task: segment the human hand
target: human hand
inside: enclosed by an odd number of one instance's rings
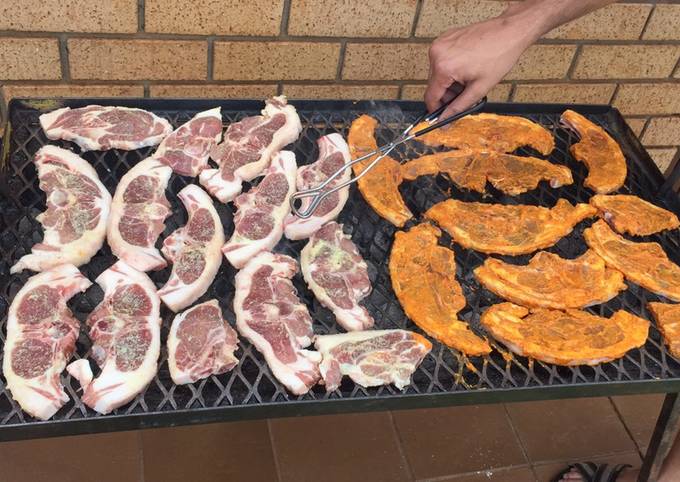
[[[510,71],[526,48],[538,38],[525,23],[512,16],[502,16],[461,28],[450,29],[435,40],[429,49],[430,68],[428,84],[425,94],[425,101],[428,111],[432,112],[451,99],[456,98],[439,117],[445,118],[467,109],[483,97]]]

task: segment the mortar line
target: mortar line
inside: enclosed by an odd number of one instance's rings
[[[214,77],[214,37],[211,36],[207,38],[207,76],[206,80],[213,81]]]
[[[654,14],[656,7],[656,2],[652,4],[652,7],[646,19],[640,34],[638,40],[642,40],[644,35],[645,34],[651,19]]]
[[[288,32],[289,20],[291,5],[291,0],[285,0],[283,4],[281,21],[280,26],[279,36],[284,38],[288,36]]]
[[[621,87],[621,83],[617,82],[609,102],[609,105],[613,105],[615,101],[618,96]]]
[[[423,5],[423,0],[417,0],[416,7],[410,33],[409,38],[413,39],[416,38],[416,34],[417,26],[419,22],[422,9]]]
[[[145,0],[138,0],[138,8],[137,12],[138,16],[138,32],[145,32]]]
[[[680,55],[679,57],[674,68],[671,73],[669,77],[670,79],[674,79],[676,75],[680,77]]]
[[[70,67],[69,54],[67,42],[67,38],[65,34],[61,34],[59,37],[59,48],[60,58],[61,76],[63,81],[70,82],[71,78],[70,71]]]
[[[199,40],[204,41],[208,35],[177,33],[169,33],[138,31],[130,33],[120,32],[101,32],[97,33],[89,32],[39,31],[24,31],[0,30],[0,36],[23,38],[38,38],[53,37],[62,34],[68,34],[70,38],[133,40],[169,40],[180,41]],[[363,37],[341,36],[293,36],[280,34],[278,35],[259,36],[247,35],[215,35],[216,40],[239,42],[264,42],[282,40],[293,42],[339,42],[343,40],[359,43],[369,43],[402,44],[407,43],[430,44],[435,37]],[[680,45],[680,39],[623,39],[540,39],[536,44],[541,45],[560,45],[564,46],[597,45]]]
[[[574,71],[576,68],[577,63],[583,49],[583,45],[578,45],[575,51],[569,67],[565,75],[565,79],[571,79]]]
[[[346,41],[343,41],[340,45],[339,57],[338,58],[338,63],[336,71],[336,76],[335,78],[336,82],[342,80],[342,74],[345,60],[347,45]]]
[[[652,117],[650,116],[651,117],[647,117],[640,132],[638,139],[642,142],[642,139],[647,129],[651,122]]]

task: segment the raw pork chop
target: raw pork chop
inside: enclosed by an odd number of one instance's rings
[[[294,153],[290,151],[281,151],[276,156],[267,170],[265,176],[259,184],[248,192],[240,195],[234,200],[237,210],[234,220],[235,228],[232,237],[224,246],[222,250],[224,254],[233,266],[240,269],[245,265],[247,261],[261,251],[269,251],[277,244],[283,233],[283,223],[285,218],[290,212],[289,200],[294,190],[297,166]]]
[[[48,138],[52,140],[62,139],[73,142],[80,146],[82,151],[119,149],[126,150],[132,150],[156,145],[172,131],[172,127],[168,121],[150,112],[140,109],[121,107],[106,107],[95,105],[91,105],[86,107],[74,109],[67,107],[39,116],[40,123]]]
[[[92,283],[72,265],[65,264],[32,276],[16,295],[10,307],[7,322],[7,336],[4,347],[3,372],[7,382],[6,386],[24,411],[41,420],[47,420],[69,400],[60,381],[60,375],[74,351],[80,323],[73,316],[66,303],[75,294],[86,290]]]
[[[274,376],[291,392],[297,395],[305,394],[320,378],[318,365],[321,359],[318,353],[303,349],[311,344],[313,335],[312,320],[306,307],[299,299],[291,280],[297,270],[296,262],[288,256],[266,252],[262,252],[248,262],[244,269],[236,273],[235,284],[234,311],[236,315],[236,326],[240,334],[249,340],[264,356]]]
[[[209,154],[212,148],[222,139],[222,123],[221,108],[217,107],[200,113],[174,131],[161,142],[153,157],[170,166],[175,173],[185,176],[197,176],[207,165]]]
[[[315,163],[300,167],[297,176],[297,187],[298,191],[314,188],[319,185],[343,165],[350,162],[350,157],[348,145],[340,134],[335,133],[319,138],[317,142],[319,153],[319,157]],[[285,234],[288,239],[295,240],[307,238],[327,222],[336,218],[344,206],[348,198],[349,186],[328,196],[319,204],[311,217],[306,219],[302,219],[292,215],[287,218],[285,224]],[[346,169],[343,173],[335,178],[327,187],[329,189],[341,183],[349,180],[351,176],[351,169]],[[312,198],[304,198],[300,210],[304,211],[309,205]]]
[[[191,383],[214,374],[222,374],[234,368],[239,363],[234,353],[238,348],[238,341],[236,332],[223,317],[217,300],[213,299],[193,307],[175,317],[168,337],[168,364],[173,382],[178,385]]]
[[[157,372],[157,362],[160,352],[160,301],[153,283],[147,275],[134,269],[122,261],[118,261],[95,280],[104,289],[104,299],[88,317],[89,335],[93,342],[91,353],[93,359],[101,369],[100,375],[93,381],[89,365],[80,360],[69,365],[69,372],[78,379],[84,390],[82,402],[99,413],[106,414],[130,401],[148,385]]]
[[[285,95],[268,99],[261,116],[248,117],[229,126],[224,136],[224,141],[212,150],[210,157],[219,165],[219,169],[204,169],[200,175],[200,183],[214,196],[222,202],[230,202],[241,192],[242,182],[254,179],[267,167],[275,154],[287,145],[297,140],[302,128],[295,108],[287,103]]]
[[[185,226],[178,229],[164,240],[162,251],[166,258],[173,263],[173,269],[168,281],[158,292],[163,302],[171,309],[176,312],[188,306],[206,292],[220,267],[222,259],[221,248],[224,243],[223,227],[209,195],[197,185],[188,185],[179,192],[178,196],[188,211],[188,220]]]
[[[33,246],[32,253],[24,256],[11,268],[11,274],[26,269],[41,271],[66,263],[80,266],[88,262],[103,245],[111,204],[111,196],[99,179],[96,172],[89,163],[70,151],[49,145],[40,149],[36,154],[34,162],[37,166],[40,183],[40,187],[47,195],[47,210],[36,218],[44,227],[44,241]]]
[[[331,221],[313,234],[301,253],[301,267],[304,278],[311,290],[322,305],[332,310],[339,324],[347,331],[357,331],[372,328],[374,321],[365,308],[357,304],[372,292],[366,264],[350,237],[344,234],[340,224]]]
[[[164,221],[171,213],[165,194],[165,190],[172,172],[171,168],[152,158],[147,158],[130,169],[120,180],[113,198],[110,220],[107,230],[107,238],[113,254],[137,270],[144,271],[161,269],[166,266],[166,262],[154,245],[158,237],[164,228]]]
[[[320,368],[328,392],[333,391],[339,387],[343,376],[348,375],[356,383],[365,387],[379,386],[393,383],[401,390],[410,383],[410,376],[432,348],[431,343],[419,334],[403,330],[370,330],[350,333],[318,336],[315,340],[315,346],[323,358]]]

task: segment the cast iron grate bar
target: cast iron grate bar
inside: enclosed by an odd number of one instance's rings
[[[321,385],[301,397],[290,395],[272,376],[261,355],[246,341],[241,339],[240,363],[233,371],[184,386],[174,386],[169,377],[166,348],[162,348],[159,372],[147,389],[129,404],[104,417],[79,402],[79,384],[66,373],[63,378],[70,401],[47,423],[39,423],[23,413],[5,389],[4,378],[0,378],[0,439],[193,422],[284,413],[276,408],[292,406],[285,414],[403,407],[491,401],[521,392],[524,399],[562,396],[552,388],[580,389],[580,394],[627,393],[634,391],[666,391],[680,388],[680,363],[669,355],[657,330],[653,327],[646,345],[613,362],[596,367],[560,367],[506,355],[501,345],[489,357],[468,359],[438,343],[413,376],[413,383],[402,393],[392,386],[365,389],[345,379],[338,391],[327,394]],[[31,273],[9,276],[9,267],[43,237],[36,217],[45,208],[32,159],[36,151],[48,142],[37,121],[41,111],[58,107],[54,102],[13,100],[9,110],[8,154],[0,182],[0,344],[4,344],[8,304]],[[543,182],[538,189],[513,198],[491,188],[489,197],[458,189],[442,175],[419,178],[400,187],[407,204],[417,216],[434,204],[451,196],[462,200],[552,206],[560,196],[572,202],[586,202],[592,193],[583,186],[586,167],[573,159],[567,150],[576,137],[559,126],[559,114],[569,106],[488,104],[485,111],[523,115],[546,126],[555,135],[556,147],[549,159],[572,169],[575,184],[554,190]],[[374,290],[364,303],[376,320],[376,328],[402,328],[421,331],[406,318],[389,285],[388,259],[395,227],[375,214],[353,186],[350,199],[339,218],[367,261]],[[420,113],[422,104],[411,102],[294,101],[305,129],[293,147],[299,164],[312,162],[316,156],[316,138],[335,131],[346,136],[352,120],[364,112],[379,119],[378,143],[388,142]],[[680,213],[680,204],[673,193],[659,194],[663,178],[616,110],[602,106],[581,107],[577,108],[610,131],[622,145],[629,164],[629,176],[621,192],[635,194]],[[124,105],[148,108],[177,126],[198,112],[221,104],[225,125],[259,112],[262,103],[254,101],[83,100],[59,102],[76,108],[94,102],[106,105]],[[471,270],[483,262],[486,255],[454,245],[446,235],[443,242],[455,251],[458,273],[468,304],[458,315],[480,333],[479,316],[485,308],[501,299],[479,286]],[[133,151],[88,152],[82,156],[93,164],[103,183],[113,192],[119,178],[133,165],[154,151],[152,147]],[[589,309],[596,314],[608,316],[621,307],[649,319],[646,302],[662,298],[629,283],[630,289],[608,303]],[[199,301],[217,297],[229,322],[235,322],[232,307],[234,270],[225,260],[212,287]],[[330,312],[319,305],[298,274],[294,282],[315,320],[314,331],[321,334],[339,331]],[[167,194],[173,210],[161,240],[186,222],[186,215],[175,194],[193,179],[173,176]],[[589,220],[548,250],[570,259],[583,253],[586,248],[581,235]],[[83,321],[103,296],[96,286],[69,302],[76,317]],[[115,261],[107,245],[81,270],[92,280]],[[660,242],[674,261],[680,263],[680,232],[676,230],[644,238]],[[394,157],[411,159],[434,150],[413,141],[400,147]],[[281,241],[275,250],[297,257],[305,241]],[[216,205],[228,235],[233,229],[232,206]],[[77,345],[77,357],[88,357],[90,344],[83,329]],[[173,314],[164,307],[162,337],[165,343]],[[150,275],[159,287],[168,278],[169,268]],[[500,258],[527,263],[530,256]],[[72,143],[56,142],[63,147],[78,150]],[[263,408],[258,413],[244,411],[248,407]],[[521,154],[535,154],[529,149],[519,149]],[[347,404],[347,399],[361,403]]]

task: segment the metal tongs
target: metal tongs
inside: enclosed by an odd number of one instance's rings
[[[425,112],[406,128],[398,137],[388,144],[380,147],[375,150],[345,164],[315,188],[294,192],[290,198],[291,211],[297,216],[303,219],[311,217],[318,206],[329,195],[357,181],[373,168],[379,161],[389,155],[397,146],[448,124],[469,114],[479,111],[487,103],[487,98],[485,97],[466,110],[440,121],[438,119],[441,114],[455,98],[446,103],[432,113]],[[324,188],[347,169],[356,164],[379,153],[377,157],[357,175],[344,182],[325,191]],[[314,198],[304,211],[300,211],[295,205],[296,200],[310,197]],[[431,125],[411,134],[415,126],[424,121]]]

